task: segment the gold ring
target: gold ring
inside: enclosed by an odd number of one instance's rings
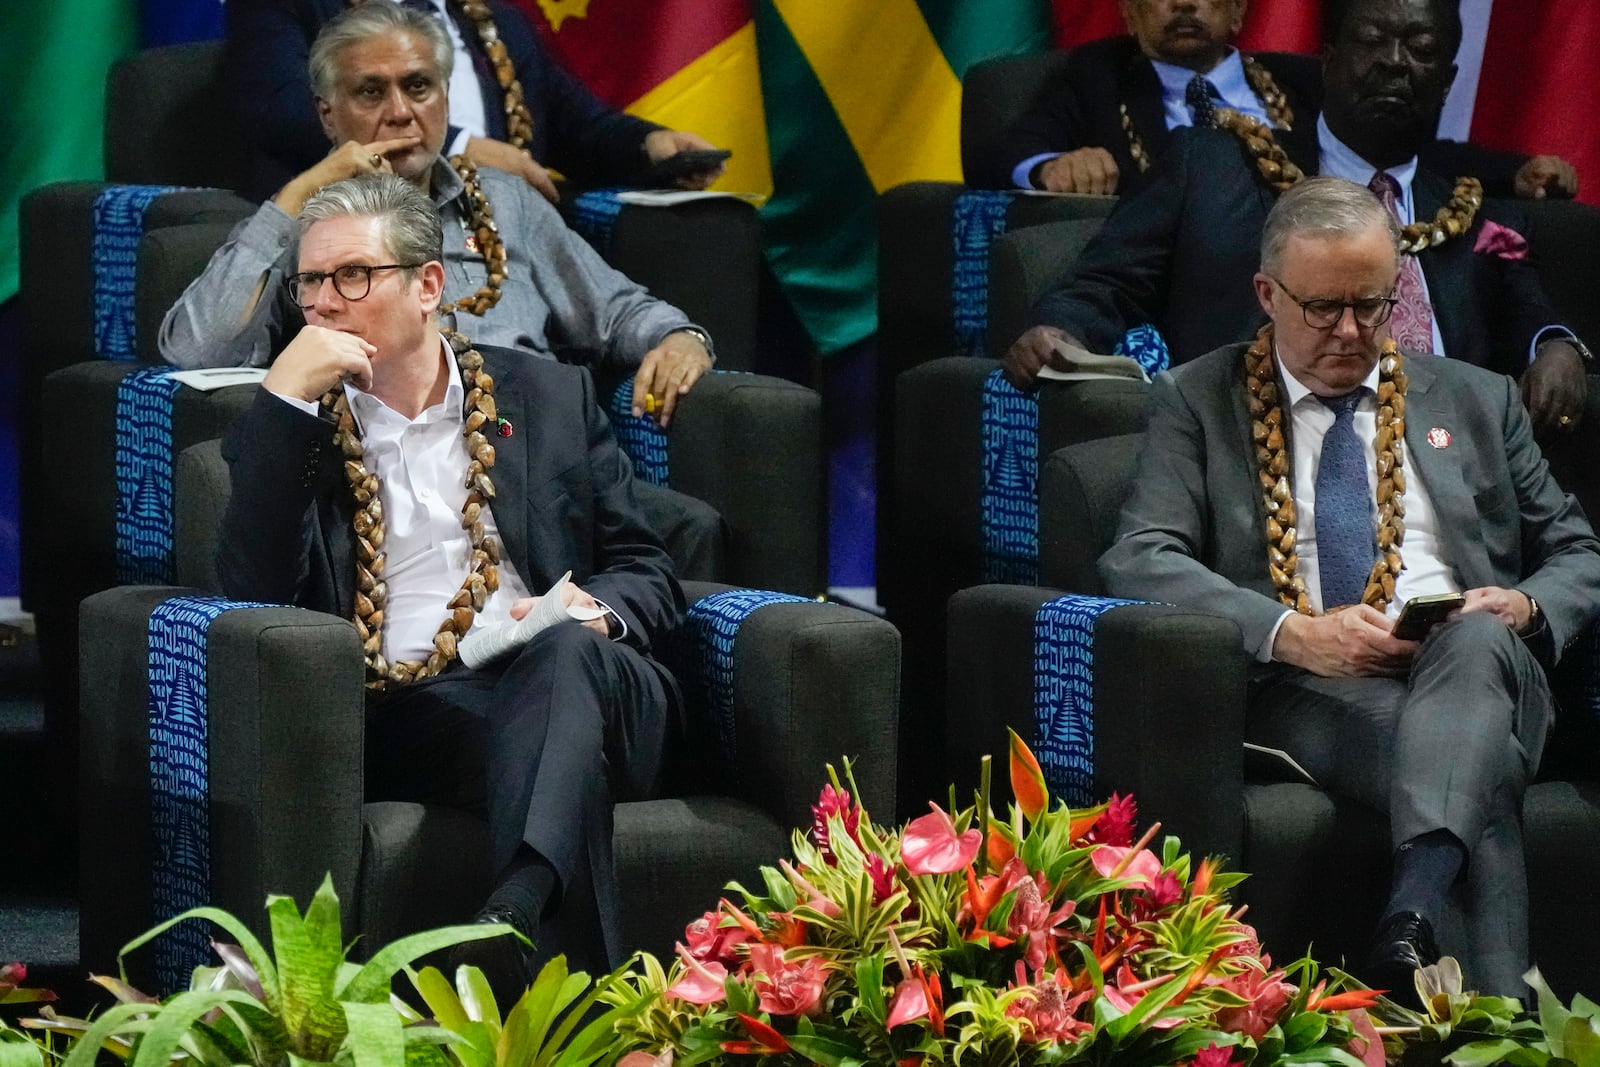
[[[1561,415],[1558,420],[1559,424],[1562,426],[1570,425],[1572,421],[1572,417],[1568,415]]]
[[[374,153],[369,156],[369,161],[372,167],[377,168],[381,167],[384,158],[379,153]]]

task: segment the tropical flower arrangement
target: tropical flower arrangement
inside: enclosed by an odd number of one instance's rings
[[[822,789],[809,830],[795,832],[793,858],[764,869],[759,892],[730,884],[730,896],[688,926],[669,968],[646,953],[597,982],[556,956],[504,1014],[479,970],[461,966],[452,979],[414,961],[453,944],[511,932],[509,927],[477,925],[426,931],[381,947],[364,966],[348,961],[332,881],[325,881],[303,914],[285,897],[268,898],[271,951],[236,918],[215,908],[196,908],[141,935],[122,950],[125,957],[179,922],[206,919],[238,943],[212,942],[221,965],[196,967],[189,988],[158,1000],[111,976],[93,978],[117,1003],[90,1020],[57,1015],[50,992],[23,987],[25,968],[0,965],[0,1067],[91,1067],[108,1053],[137,1067],[315,1067],[682,1067],[762,1061],[798,1067],[1079,1064],[1097,1067],[1266,1067],[1306,1065],[1429,1067],[1600,1067],[1600,1006],[1580,996],[1564,1008],[1534,969],[1528,974],[1540,1011],[1530,1018],[1517,1000],[1464,991],[1459,966],[1449,958],[1416,974],[1421,1013],[1407,1010],[1331,967],[1325,978],[1311,959],[1276,967],[1225,892],[1242,879],[1209,858],[1194,864],[1171,836],[1155,846],[1159,823],[1139,832],[1136,804],[1121,795],[1085,811],[1052,804],[1038,763],[1019,737],[1011,734],[1008,770],[1014,799],[1004,820],[991,813],[988,760],[975,806],[938,808],[895,832],[876,825],[861,807],[849,763]],[[4,1012],[19,1005],[40,1012],[13,1029]],[[403,974],[411,995],[396,996]]]
[[[621,1011],[618,1030],[635,1050],[624,1065],[706,1063],[754,1056],[792,1064],[1193,1064],[1197,1067],[1320,1063],[1358,1066],[1385,1062],[1381,1039],[1366,1013],[1379,996],[1336,971],[1321,979],[1312,960],[1276,967],[1225,892],[1242,879],[1208,858],[1195,864],[1171,836],[1155,846],[1159,823],[1139,832],[1134,799],[1118,796],[1085,811],[1052,804],[1036,758],[1013,732],[1008,760],[1014,801],[1005,820],[990,811],[988,769],[976,806],[955,812],[937,807],[896,832],[876,825],[858,803],[849,765],[822,790],[809,831],[794,834],[794,858],[765,869],[759,890],[730,885],[731,895],[688,926],[669,970],[647,956],[601,994]]]

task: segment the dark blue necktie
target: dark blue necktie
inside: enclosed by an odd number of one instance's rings
[[[1375,539],[1372,513],[1373,499],[1367,476],[1367,461],[1354,427],[1354,415],[1363,391],[1359,389],[1340,397],[1318,399],[1335,414],[1335,421],[1324,437],[1314,485],[1316,545],[1323,611],[1360,603],[1375,556]]]
[[[1193,124],[1197,127],[1213,127],[1216,123],[1217,102],[1221,100],[1220,94],[1214,85],[1202,75],[1197,74],[1188,84],[1185,91],[1185,99],[1193,117]]]

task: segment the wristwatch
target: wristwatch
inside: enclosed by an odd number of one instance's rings
[[[694,325],[687,325],[673,329],[668,333],[686,333],[697,338],[702,344],[714,364],[716,356],[712,339],[709,333],[702,328]]]
[[[1536,599],[1527,593],[1522,594],[1529,600],[1530,611],[1527,623],[1522,629],[1518,631],[1519,636],[1526,636],[1538,633],[1543,625],[1542,611]]]

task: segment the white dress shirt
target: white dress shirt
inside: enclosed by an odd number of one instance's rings
[[[1325,435],[1335,422],[1335,413],[1277,361],[1291,420],[1292,483],[1296,512],[1298,574],[1303,577],[1313,611],[1322,611],[1317,547],[1315,481]],[[1415,596],[1458,591],[1459,586],[1440,536],[1437,517],[1419,471],[1408,461],[1401,463],[1405,478],[1403,568],[1396,581],[1396,594],[1385,613],[1393,619],[1406,601]],[[1375,527],[1376,457],[1373,442],[1376,433],[1378,370],[1375,366],[1362,386],[1363,394],[1354,415],[1354,430],[1362,445]],[[1287,609],[1256,654],[1259,661],[1270,662],[1272,646],[1284,618],[1293,613]],[[1397,455],[1409,460],[1403,442],[1397,445]]]
[[[346,382],[345,393],[364,445],[364,464],[380,479],[379,498],[384,508],[387,603],[384,619],[382,653],[388,661],[426,660],[433,650],[433,638],[446,614],[445,605],[458,592],[470,569],[471,542],[460,522],[468,491],[463,481],[470,460],[464,436],[464,390],[445,341],[440,337],[440,357],[448,371],[445,398],[410,420],[371,395]],[[503,554],[498,566],[499,586],[474,620],[473,627],[506,621],[516,601],[531,594],[510,559]],[[480,512],[486,538],[499,540],[492,504]],[[607,611],[619,639],[626,633],[626,622],[602,602],[596,601]],[[316,415],[318,403],[275,394],[300,409]]]

